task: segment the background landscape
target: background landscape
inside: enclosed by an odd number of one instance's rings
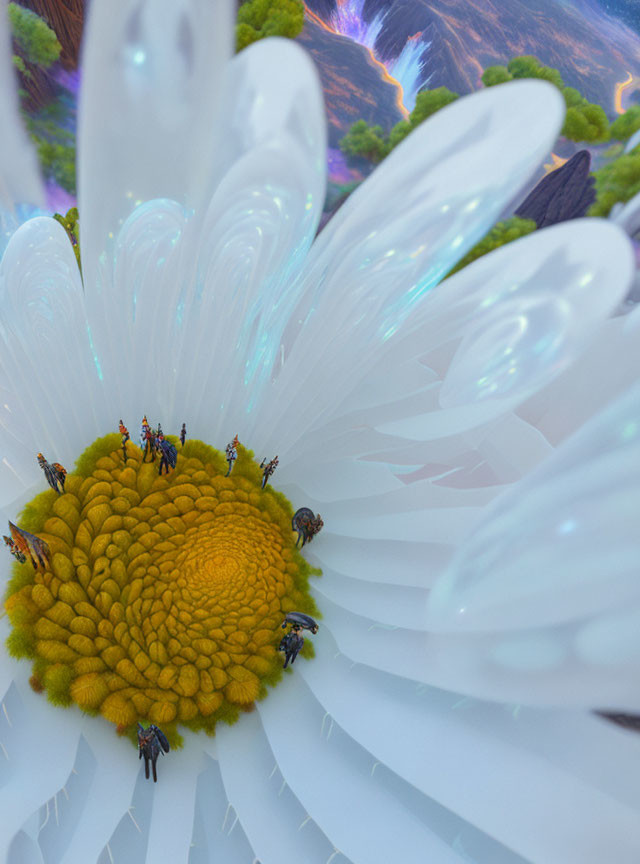
[[[293,37],[309,52],[319,71],[324,91],[329,133],[328,167],[329,183],[322,226],[406,131],[456,96],[483,88],[483,75],[489,67],[504,67],[516,57],[536,57],[541,67],[534,77],[548,77],[554,69],[568,104],[588,120],[588,128],[564,132],[536,180],[561,167],[580,150],[589,157],[572,182],[581,186],[575,194],[583,203],[587,173],[592,171],[599,204],[606,196],[606,205],[589,215],[605,215],[615,203],[625,200],[640,187],[640,152],[632,158],[624,153],[624,143],[640,125],[640,16],[636,0],[306,0],[251,0],[239,5],[238,48],[273,32]],[[64,214],[75,205],[75,147],[76,101],[81,78],[81,35],[88,0],[21,0],[10,5],[16,67],[20,82],[24,118],[37,147],[47,183],[47,209]],[[627,189],[620,193],[611,173],[622,165]],[[356,122],[363,121],[353,141],[346,137]],[[562,218],[584,215],[573,206]],[[423,98],[425,91],[437,93],[431,102]],[[626,126],[614,122],[625,115]],[[522,70],[513,77],[529,77]]]

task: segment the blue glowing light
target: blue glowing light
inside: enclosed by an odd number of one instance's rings
[[[98,357],[93,344],[92,336],[90,327],[87,323],[87,330],[89,341],[90,348],[91,352],[97,372],[99,380],[103,382],[103,375]]]

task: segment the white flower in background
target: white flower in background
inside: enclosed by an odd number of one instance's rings
[[[640,608],[636,567],[640,404],[637,388],[637,314],[609,321],[632,278],[633,262],[627,237],[611,223],[583,219],[538,232],[482,259],[439,286],[438,281],[508,208],[551,148],[562,122],[562,99],[543,82],[509,83],[457,101],[412,133],[349,199],[312,246],[325,192],[324,110],[315,71],[298,46],[278,40],[257,44],[230,61],[233,8],[222,2],[93,0],[85,43],[79,141],[79,183],[84,293],[71,247],[61,226],[48,218],[29,221],[14,234],[0,265],[1,506],[8,519],[43,485],[35,455],[40,450],[70,466],[88,442],[114,428],[120,416],[134,429],[143,413],[174,432],[186,420],[190,434],[221,448],[236,433],[259,454],[279,453],[280,467],[273,481],[295,503],[321,512],[326,526],[305,555],[325,573],[312,587],[323,614],[314,661],[301,663],[253,712],[212,738],[187,733],[185,748],[162,761],[158,786],[145,782],[135,752],[105,721],[54,708],[29,688],[30,664],[0,656],[0,856],[12,864],[27,862],[132,862],[364,864],[443,862],[637,862],[640,852],[638,773],[640,738],[594,716],[592,709],[639,712]]]

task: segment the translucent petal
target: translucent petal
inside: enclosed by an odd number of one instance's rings
[[[120,821],[127,818],[140,768],[135,752],[128,741],[117,742],[113,741],[113,729],[90,718],[85,723],[83,732],[87,737],[95,765],[95,771],[90,785],[85,794],[85,807],[74,831],[67,839],[68,844],[59,864],[75,864],[78,860],[96,861]],[[80,781],[84,780],[84,770],[81,765],[78,769]]]
[[[226,864],[245,864],[256,861],[255,854],[226,794],[218,763],[215,759],[207,757],[205,769],[198,778],[193,838],[188,860],[189,864],[210,864],[216,860]],[[216,748],[208,741],[204,749],[208,751]]]
[[[639,712],[640,699],[623,676],[612,676],[610,666],[587,664],[569,650],[577,629],[573,625],[541,630],[530,629],[522,633],[478,632],[433,633],[378,622],[346,610],[324,597],[319,597],[318,602],[322,604],[323,621],[335,638],[341,652],[356,662],[396,674],[401,670],[403,677],[425,684],[481,699],[549,707],[567,706]]]
[[[208,208],[199,249],[196,282],[185,295],[182,324],[176,328],[176,338],[182,349],[181,373],[183,384],[177,391],[178,413],[193,417],[194,427],[207,429],[211,439],[223,442],[246,427],[246,416],[269,376],[281,332],[291,312],[291,286],[315,235],[324,200],[325,180],[326,124],[318,75],[306,52],[290,41],[275,39],[256,44],[236,57],[230,67],[233,84],[228,98],[231,141],[236,143],[234,158]]]
[[[126,425],[137,425],[144,414],[162,421],[167,425],[177,374],[178,359],[172,337],[176,314],[179,314],[189,232],[193,229],[183,208],[173,200],[158,199],[141,204],[127,219],[117,237],[108,319],[92,325],[100,364],[106,379],[112,383],[113,401],[110,406],[112,418],[124,417]],[[95,311],[95,305],[88,299],[88,305]]]
[[[412,541],[390,541],[379,538],[369,539],[360,539],[350,536],[338,536],[329,529],[323,529],[322,533],[314,540],[312,545],[305,547],[305,556],[313,564],[322,568],[333,568],[365,582],[424,587],[427,583],[424,575],[428,573],[432,579],[446,567],[452,553],[452,547],[443,543],[431,543]]]
[[[432,860],[447,864],[459,861],[457,856],[440,837],[430,830],[422,812],[405,806],[402,795],[371,773],[373,761],[363,748],[343,733],[313,697],[299,677],[294,674],[279,687],[278,700],[267,699],[259,704],[260,716],[270,745],[285,780],[312,818],[340,852],[355,862],[382,864],[397,860],[412,864]],[[295,723],[283,723],[283,717],[295,717]],[[344,804],[336,807],[337,793]],[[357,801],[357,807],[348,805]]]
[[[320,608],[325,597],[344,608],[386,625],[402,626],[412,629],[420,629],[424,624],[424,609],[426,601],[426,589],[382,583],[374,584],[323,568],[322,578],[313,584],[315,593],[320,599]],[[427,588],[432,574],[422,566],[419,572],[423,577]]]
[[[624,318],[619,317],[605,321],[598,329],[583,351],[566,371],[517,408],[518,415],[539,430],[554,447],[567,438],[616,398],[622,395],[637,381],[640,364],[640,340],[633,324],[634,313]]]
[[[99,434],[104,434],[105,425],[102,370],[92,359],[91,342],[86,321],[80,276],[73,250],[64,230],[55,220],[41,217],[27,222],[13,235],[0,265],[0,302],[3,312],[0,324],[0,425],[3,431],[2,456],[0,463],[2,498],[7,503],[41,480],[42,474],[35,457],[39,451],[52,461],[59,461],[69,469],[83,448]]]
[[[598,415],[514,491],[498,500],[479,528],[460,551],[449,572],[436,587],[430,600],[430,623],[437,628],[488,629],[515,629],[570,621],[639,598],[633,555],[640,552],[633,520],[633,507],[640,490],[640,475],[636,477],[636,466],[640,464],[640,388],[636,386],[612,407]]]
[[[226,791],[260,861],[264,864],[281,864],[285,847],[290,858],[310,864],[324,864],[333,852],[333,847],[327,838],[318,828],[282,778],[260,722],[259,715],[255,712],[246,717],[232,729],[222,728],[216,735],[220,768]]]
[[[640,229],[640,193],[629,200],[615,216],[612,220],[626,232],[631,236],[635,235]]]
[[[557,92],[540,82],[518,82],[502,87],[489,88],[444,108],[411,133],[354,193],[319,236],[296,288],[297,295],[274,374],[279,378],[254,429],[269,449],[279,446],[283,452],[293,438],[313,426],[343,397],[354,374],[361,374],[422,299],[496,220],[500,213],[524,185],[555,139],[563,111]],[[535,135],[531,119],[535,113]]]
[[[451,812],[439,815],[442,826],[458,818],[467,853],[474,862],[503,860],[506,847],[529,861],[569,861],[606,859],[607,848],[616,848],[616,855],[631,862],[640,842],[637,809],[639,803],[633,767],[640,743],[631,736],[620,736],[614,729],[585,716],[558,712],[546,714],[512,706],[486,704],[431,688],[422,687],[334,655],[335,650],[324,626],[314,641],[317,654],[315,661],[296,669],[331,716],[380,763],[403,777],[432,800]],[[544,832],[535,828],[544,823]]]
[[[635,516],[638,506],[640,451],[640,389],[637,385],[560,447],[557,454],[509,494],[498,499],[478,529],[463,546],[450,568],[435,586],[429,599],[428,626],[439,632],[469,631],[468,647],[475,655],[467,660],[470,667],[482,663],[495,668],[507,695],[509,679],[529,669],[538,677],[538,689],[543,687],[545,673],[549,679],[549,691],[556,694],[562,679],[571,690],[571,701],[581,700],[592,706],[630,707],[638,704],[635,685],[640,657],[640,630],[635,626],[640,603],[636,566],[640,552]],[[473,649],[473,631],[486,632]],[[466,663],[462,655],[457,660],[459,674]]]
[[[158,782],[153,788],[153,808],[151,814],[146,860],[151,861],[187,861],[192,838],[194,810],[198,777],[204,762],[202,750],[200,742],[191,740],[183,752],[173,759],[160,759],[158,767]],[[170,812],[171,818],[167,818]]]
[[[422,416],[379,426],[380,432],[414,438],[435,438],[488,422],[524,400],[568,367],[625,294],[633,274],[632,250],[624,233],[601,220],[576,220],[531,234],[479,260],[441,285],[413,319],[406,343],[427,349],[426,358],[432,368],[440,369],[442,383],[436,395],[437,404]]]
[[[43,727],[42,696],[36,696],[27,685],[18,687],[14,682],[2,697],[2,711],[0,715],[0,738],[3,748],[3,769],[0,775],[0,805],[2,809],[2,830],[0,834],[0,860],[6,860],[12,839],[20,830],[26,817],[43,804],[63,787],[73,765],[79,737],[79,717],[66,717],[65,712],[52,710],[48,711],[46,732]],[[6,638],[6,627],[2,626],[2,639]],[[50,746],[53,739],[56,743],[55,749]]]
[[[96,0],[91,6],[85,36],[83,60],[83,82],[79,113],[79,210],[81,217],[83,271],[92,327],[99,357],[119,350],[123,340],[123,312],[112,293],[113,269],[118,232],[135,208],[149,200],[166,197],[201,214],[216,184],[216,150],[220,127],[219,116],[227,62],[231,54],[233,4],[228,0],[205,2],[198,0],[123,0],[115,16],[110,0]]]

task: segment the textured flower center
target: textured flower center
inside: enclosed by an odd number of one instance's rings
[[[142,451],[128,442],[126,464],[118,435],[98,440],[79,460],[77,472],[68,474],[63,495],[48,489],[29,505],[17,524],[47,542],[51,556],[47,567],[34,571],[29,563],[15,564],[6,604],[14,628],[7,644],[12,654],[34,659],[33,688],[46,689],[51,700],[65,705],[74,702],[89,713],[100,713],[123,731],[132,729],[137,721],[161,724],[175,740],[175,723],[212,732],[218,719],[231,722],[266,694],[266,684],[275,684],[281,676],[281,656],[277,654],[283,616],[293,610],[317,614],[306,583],[311,570],[296,550],[291,529],[292,507],[282,494],[261,486],[262,474],[251,453],[239,446],[237,464],[227,478],[225,456],[200,442],[188,441],[179,453],[176,469],[159,476],[157,462],[144,463]]]

